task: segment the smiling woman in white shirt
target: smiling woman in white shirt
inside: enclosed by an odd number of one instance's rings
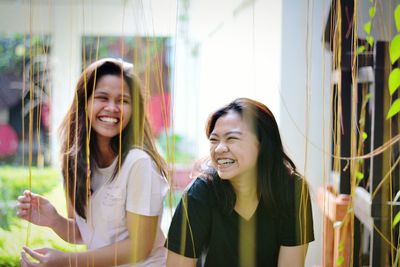
[[[166,250],[163,246],[165,239],[160,227],[164,198],[168,190],[168,184],[166,178],[165,164],[155,147],[148,119],[145,114],[145,108],[140,80],[133,72],[133,66],[121,60],[107,58],[94,62],[84,70],[77,84],[75,97],[60,129],[62,142],[61,156],[62,160],[62,170],[67,199],[68,218],[61,216],[46,198],[28,191],[18,198],[17,216],[38,225],[50,227],[63,239],[72,243],[82,243],[88,246],[88,251],[67,253],[48,248],[35,249],[24,247],[21,256],[21,266],[137,266],[148,266],[157,267],[166,265]],[[27,254],[34,258],[37,262],[30,260]]]

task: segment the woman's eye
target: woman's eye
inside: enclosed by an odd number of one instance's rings
[[[213,138],[209,139],[209,142],[213,144],[214,143],[219,142],[217,141],[219,140]]]
[[[95,99],[100,100],[107,100],[107,98],[103,96],[96,96]]]
[[[233,136],[226,138],[229,140],[238,140],[238,138]]]

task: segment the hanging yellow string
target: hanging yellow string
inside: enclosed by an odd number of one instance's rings
[[[308,58],[311,58],[312,45],[311,40],[312,32],[313,6],[313,1],[307,0],[306,9],[308,14],[306,16],[306,28],[305,59],[306,66],[305,89],[305,130],[305,135],[309,136],[310,101],[311,94],[310,89],[310,78],[312,65]],[[307,219],[310,214],[307,214],[308,201],[309,201],[307,192],[306,191],[306,182],[308,171],[308,142],[305,142],[304,153],[304,176],[305,178],[302,182],[298,215],[299,216],[300,240],[302,244],[309,233],[307,231],[308,227],[307,223]],[[306,254],[306,250],[303,250],[303,257],[305,258]]]
[[[120,173],[122,158],[122,132],[123,130],[122,125],[124,113],[123,115],[124,92],[125,88],[124,87],[125,82],[124,73],[124,69],[123,62],[121,62],[121,67],[120,65],[121,71],[120,75],[121,81],[121,96],[122,96],[120,100],[120,118],[119,131],[118,156],[117,154],[118,160],[118,166],[117,175],[121,174]],[[122,19],[122,27],[121,36],[120,38],[122,39],[121,44],[121,51],[122,59],[124,62],[124,54],[125,50],[124,43],[125,45],[124,36],[125,11],[126,7],[126,0],[123,2]],[[117,266],[118,264],[118,253],[117,240],[117,236],[115,236],[114,243],[114,265]],[[139,245],[135,242],[133,242],[133,246]],[[138,228],[135,232],[137,237],[138,231],[139,233]],[[134,255],[134,260],[136,260],[138,256]],[[136,239],[137,238],[132,239],[135,241]],[[117,222],[114,223],[117,224]]]
[[[75,114],[75,142],[74,147],[75,145],[74,158],[74,172],[73,183],[74,181],[73,190],[73,197],[72,202],[73,210],[74,214],[76,210],[76,196],[78,173],[78,159],[77,159],[79,144],[78,134],[79,132],[79,117],[78,108],[79,110],[78,93],[76,89],[75,94],[76,99],[75,104],[76,111]],[[77,255],[75,258],[75,264],[77,261]],[[75,235],[75,229],[74,227],[74,237]],[[67,118],[70,119],[70,118],[71,117]]]
[[[22,63],[23,61],[22,80],[22,86],[21,105],[22,109],[21,113],[22,129],[22,157],[22,166],[26,165],[25,164],[24,158],[25,160],[25,101],[26,81],[26,63],[25,65],[26,59],[26,51],[25,47],[26,43],[26,33],[24,33],[23,38],[23,43],[24,47],[23,52],[23,58]]]
[[[50,45],[50,38],[42,34],[41,50],[37,50],[36,56],[39,57],[39,63],[37,66],[37,77],[39,85],[39,96],[37,118],[37,139],[38,145],[37,160],[37,164],[39,167],[43,167],[45,162],[44,153],[47,151],[42,151],[41,144],[41,122],[42,118],[43,98],[46,93],[45,90],[50,92],[52,90],[46,90],[48,85],[48,68],[49,70],[48,61],[48,53]],[[49,23],[50,25],[51,13],[51,9],[52,5],[51,0],[49,0],[48,11]],[[48,102],[50,98],[50,95],[48,95]]]
[[[33,16],[32,11],[33,7],[32,6],[32,0],[30,0],[29,3],[29,37],[30,35],[29,44],[29,56],[30,60],[29,71],[29,108],[29,152],[28,157],[29,183],[28,187],[31,192],[32,188],[32,155],[33,135],[33,85],[32,87],[33,79],[33,68],[32,64],[33,60],[32,41],[33,36],[32,29]],[[24,245],[29,246],[29,239],[31,231],[31,223],[28,223],[26,240]],[[29,219],[31,216],[31,212],[29,212]]]
[[[342,54],[341,50],[342,38],[342,19],[341,0],[336,1],[335,14],[336,22],[333,27],[335,27],[334,32],[333,40],[334,56],[334,62],[333,60],[334,67],[333,69],[337,71],[338,75],[337,89],[333,91],[337,94],[334,96],[335,104],[336,115],[334,125],[335,125],[334,132],[334,150],[333,154],[337,156],[337,155],[341,156],[341,150],[340,146],[341,142],[341,133],[342,107],[341,94],[342,96],[341,72],[342,74],[341,64],[341,60]],[[341,167],[341,161],[334,158],[333,169],[335,172],[340,173]],[[335,188],[335,191],[338,192],[338,188]]]
[[[350,155],[353,157],[357,156],[357,132],[357,114],[358,92],[358,59],[356,51],[358,38],[357,33],[358,24],[357,11],[357,0],[354,0],[354,5],[352,31],[352,47],[353,49],[352,54],[351,73],[352,81],[351,94],[352,98],[351,103],[351,131],[350,142],[351,146],[350,151]],[[350,263],[353,267],[354,249],[354,209],[351,201],[350,206],[347,215],[350,219],[345,222],[345,228],[348,222],[350,229],[351,240],[350,253]],[[353,160],[352,159],[350,167],[350,193],[353,200],[355,196],[356,181],[358,180],[356,178],[358,166],[359,161]],[[347,231],[344,236],[344,241],[346,238]]]
[[[176,204],[176,199],[174,193],[173,182],[173,178],[175,171],[175,167],[173,163],[175,158],[171,158],[171,162],[167,162],[167,167],[169,172],[169,176],[167,176],[167,180],[169,185],[168,199],[169,209],[171,215],[170,218],[172,218],[174,204]],[[174,98],[174,92],[171,87],[170,102],[171,100],[170,107],[170,111],[172,115],[170,119],[170,123],[171,133],[172,138],[170,140],[168,137],[167,129],[165,129],[164,133],[166,137],[167,151],[167,156],[170,147],[171,154],[174,155],[175,142],[175,138],[173,138],[174,128],[174,116],[175,112],[173,102]],[[179,0],[177,2],[176,0],[175,19],[176,23],[175,24],[174,34],[175,38],[175,42],[172,63],[175,67],[176,59],[176,42],[178,35]],[[180,244],[183,244],[185,243],[183,239],[186,235],[186,220],[182,219],[182,230]],[[170,67],[168,67],[168,78],[171,74]],[[166,241],[166,247],[168,247],[168,238]],[[182,203],[185,201],[182,197]],[[181,249],[183,246],[181,245]]]
[[[322,52],[322,78],[321,80],[322,98],[322,150],[326,152],[326,147],[325,142],[326,138],[325,127],[325,91],[325,83],[326,75],[325,68],[326,70],[325,53],[324,47],[326,44],[325,33],[323,33],[322,36],[322,43],[323,47]],[[327,168],[326,170],[327,162],[327,158],[325,153],[322,153],[323,163],[323,179],[322,184],[323,188],[326,188],[327,184]],[[322,216],[323,225],[320,233],[323,238],[324,241],[325,239],[324,231],[327,227],[328,220],[324,220]],[[322,3],[322,14],[325,14],[326,4],[325,0],[323,0]],[[325,207],[323,209],[322,214],[326,214],[326,205],[322,205]],[[323,242],[323,246],[322,251],[326,251],[325,242]],[[326,21],[326,19],[324,15],[322,17],[322,21]]]

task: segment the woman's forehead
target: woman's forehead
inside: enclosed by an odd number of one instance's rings
[[[242,114],[234,110],[229,110],[228,112],[217,119],[213,130],[212,133],[223,130],[227,131],[231,130],[231,131],[235,129],[244,132],[249,131],[247,132],[255,133],[255,128],[256,122],[254,118],[248,114]]]
[[[121,94],[125,95],[130,96],[130,89],[126,81],[120,76],[107,74],[107,75],[102,76],[97,82],[95,88],[95,93],[97,94],[101,93],[110,94]]]
[[[241,115],[237,112],[233,111],[229,111],[228,113],[218,118],[215,124],[215,126],[212,132],[225,131],[242,131],[249,130],[249,126],[248,126],[247,122],[244,121]]]

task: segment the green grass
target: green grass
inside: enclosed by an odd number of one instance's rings
[[[60,172],[53,168],[31,168],[31,170],[26,167],[16,167],[2,166],[0,169],[0,201],[10,200],[14,200],[26,189],[30,189],[34,192],[41,194],[47,193],[48,192],[62,181]]]
[[[49,247],[64,251],[79,251],[85,249],[86,246],[69,244],[61,239],[49,228],[35,226],[25,221],[18,219],[15,215],[15,209],[10,207],[3,208],[2,211],[6,210],[7,216],[1,216],[0,221],[7,220],[7,227],[0,227],[0,266],[8,267],[19,266],[19,259],[22,246],[27,245],[32,248]],[[32,168],[31,175],[32,187],[32,191],[43,195],[49,199],[51,203],[55,206],[59,213],[66,216],[66,207],[63,187],[60,173],[56,169],[46,168],[42,169]],[[1,191],[0,201],[12,201],[25,190],[29,188],[29,171],[27,168],[13,167],[0,167],[0,193]]]
[[[80,251],[85,249],[86,246],[70,244],[64,241],[54,233],[51,229],[43,227],[36,226],[13,216],[11,226],[9,231],[0,228],[0,266],[19,266],[19,259],[22,246],[27,245],[32,248],[49,247],[64,251]],[[60,214],[66,216],[66,207],[63,188],[61,184],[59,184],[50,193],[45,195],[56,208]]]
[[[34,192],[42,195],[49,192],[54,188],[61,183],[61,175],[56,169],[50,168],[32,168],[22,167],[0,166],[0,227],[6,230],[10,230],[10,224],[14,213],[13,207],[18,196],[22,194],[24,190],[29,189]]]

